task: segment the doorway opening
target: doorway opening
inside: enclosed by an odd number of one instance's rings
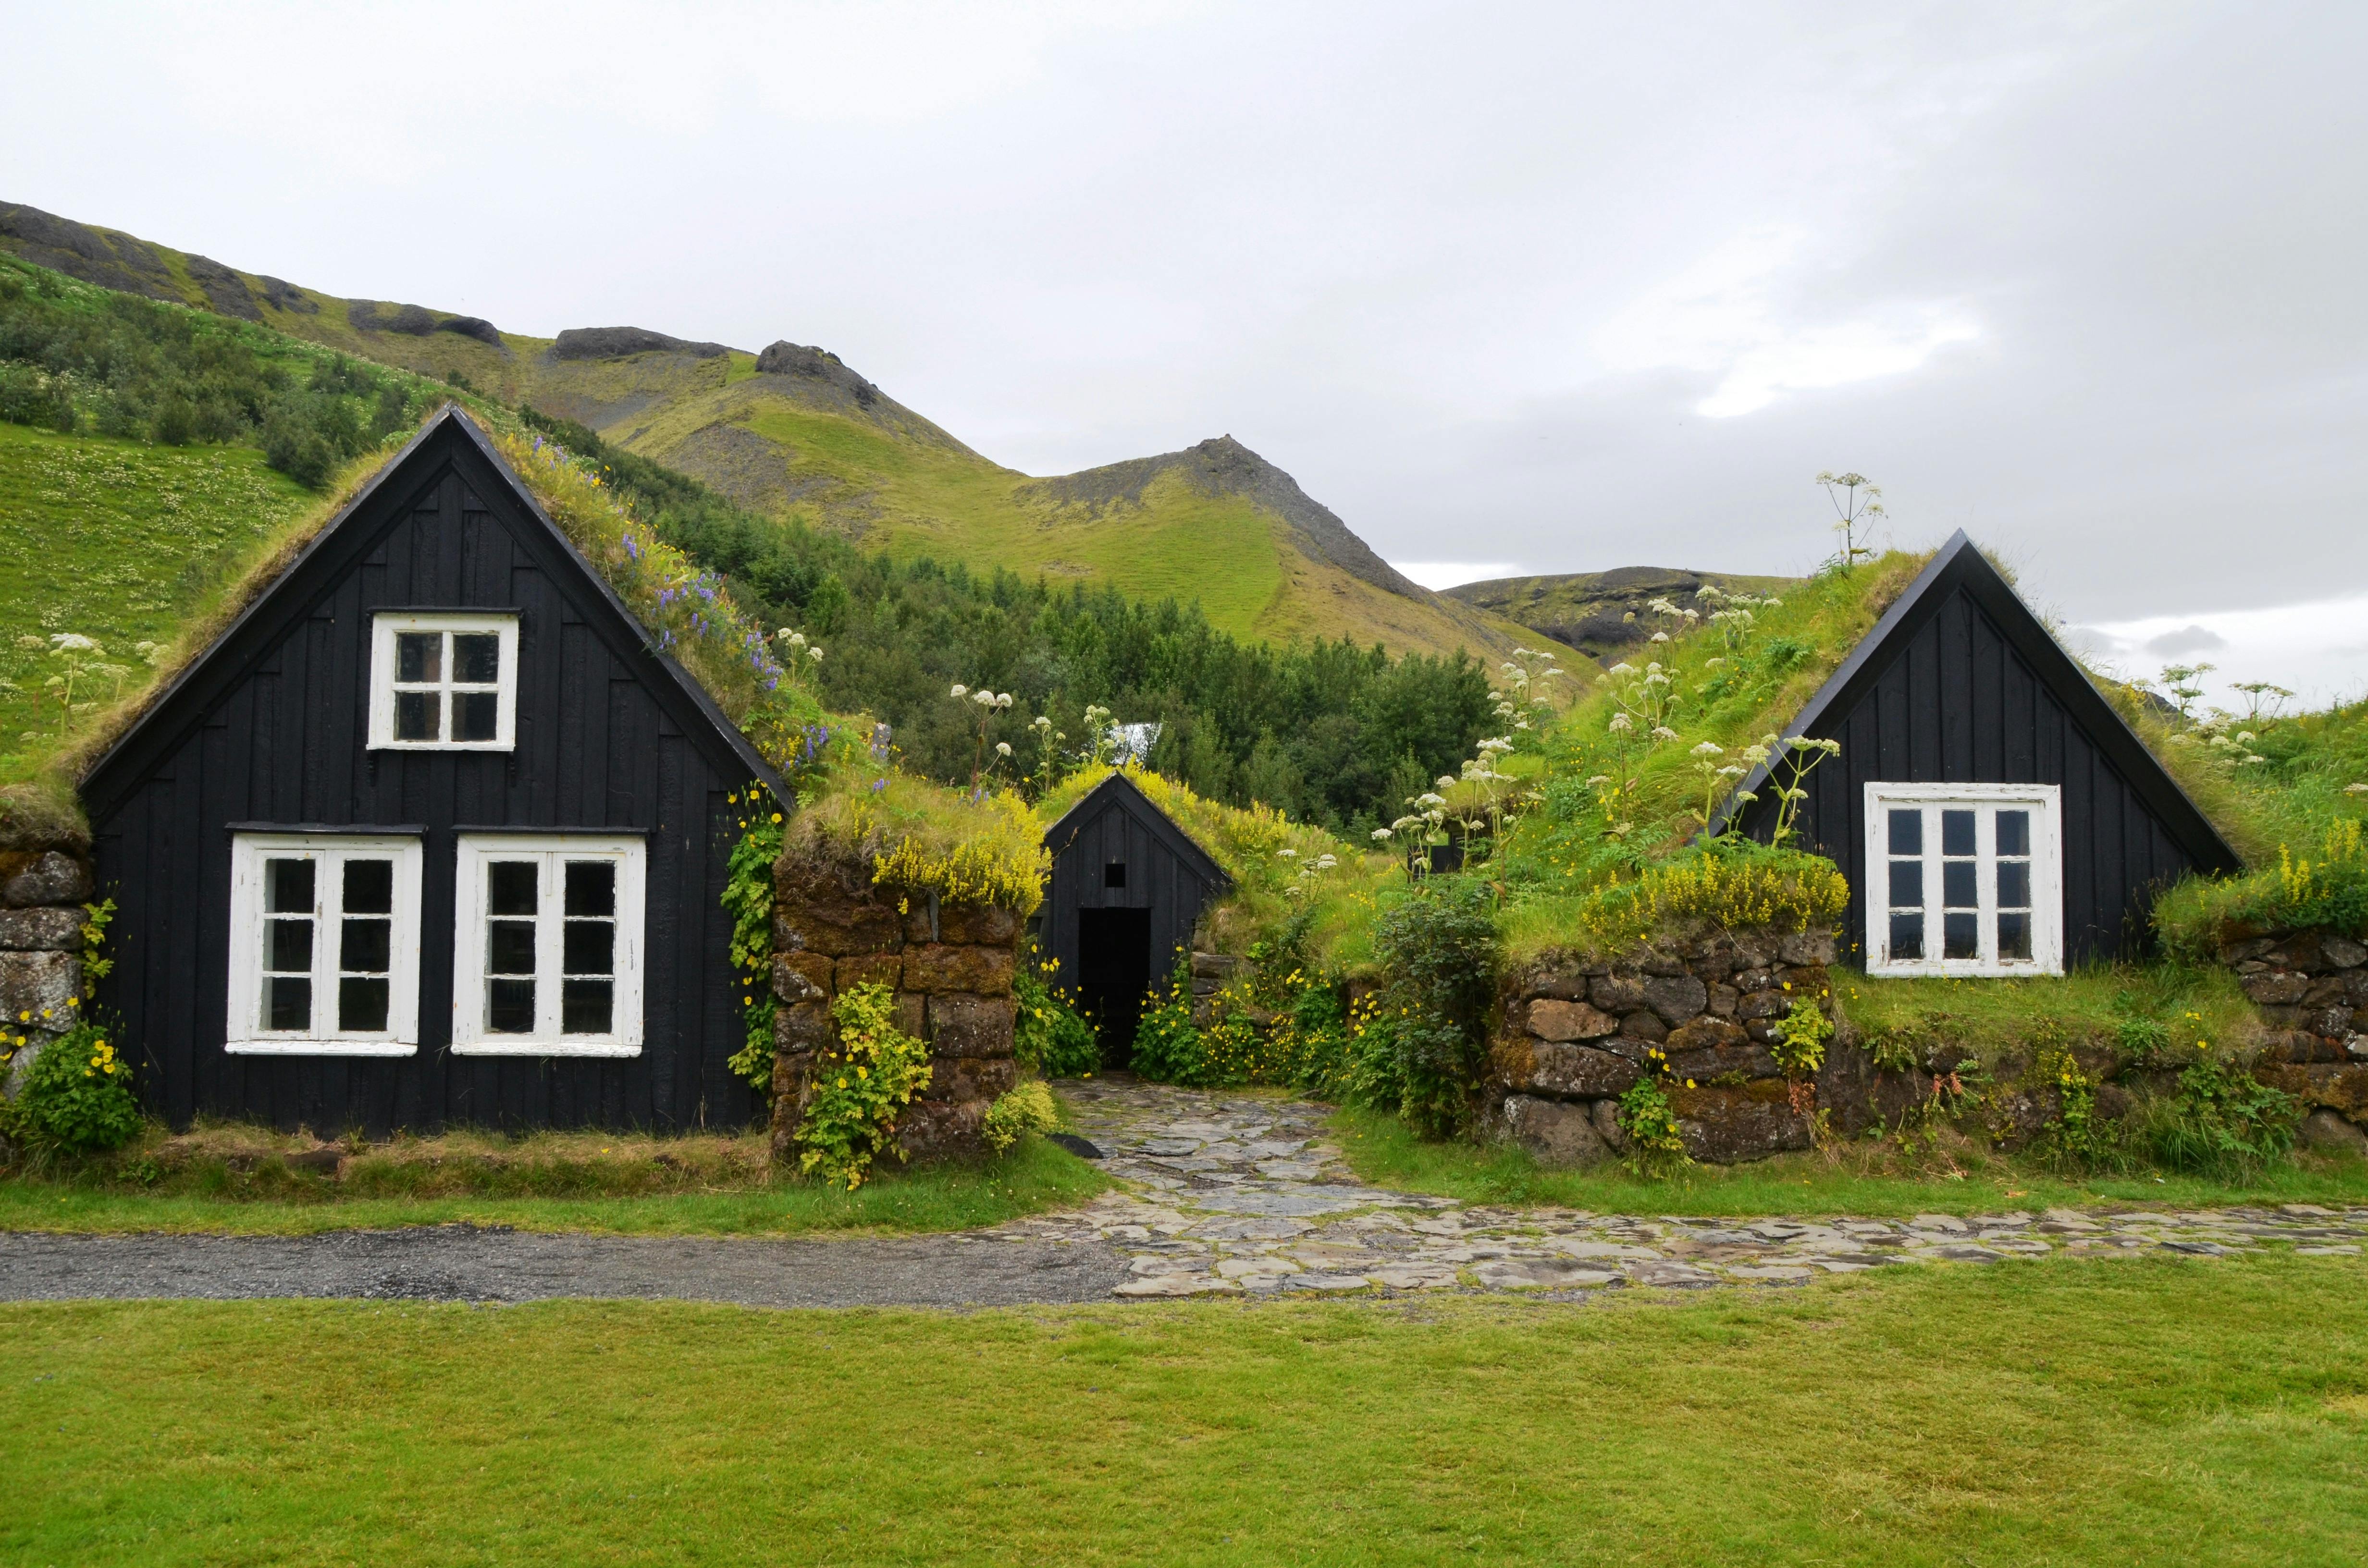
[[[1097,1028],[1105,1066],[1117,1067],[1128,1063],[1145,994],[1151,983],[1149,909],[1080,909],[1077,985],[1082,1010]]]

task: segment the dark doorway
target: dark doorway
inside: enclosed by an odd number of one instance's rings
[[[1118,1067],[1128,1062],[1145,994],[1151,983],[1150,949],[1151,911],[1144,909],[1083,909],[1078,912],[1078,989],[1084,1012],[1098,1028],[1104,1064]]]

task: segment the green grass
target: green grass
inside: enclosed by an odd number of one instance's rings
[[[2240,1043],[2252,1033],[2258,1017],[2228,971],[2157,965],[2146,968],[2091,966],[2054,977],[1969,980],[1934,977],[1871,980],[1860,971],[1838,967],[1832,973],[1839,1012],[1873,1040],[1888,1035],[1908,1040],[1929,1037],[1964,1046],[1989,1062],[1998,1049],[2032,1044],[2033,1030],[2044,1026],[2058,1042],[2116,1037],[2125,1025],[2160,1024],[2168,1044],[2191,1049],[2200,1038],[2219,1044]]]
[[[133,644],[172,641],[200,597],[254,548],[318,503],[320,497],[264,466],[261,451],[247,447],[156,448],[131,441],[58,435],[0,424],[0,784],[25,778],[54,743],[60,727],[60,707],[42,683],[56,669],[52,657],[18,641],[78,631],[103,643],[109,661],[128,667],[122,688],[137,690],[147,672]],[[116,683],[104,679],[75,700],[110,701]]]
[[[2064,1261],[1896,1271],[1780,1291],[1577,1307],[1507,1300],[1200,1304],[945,1313],[768,1312],[676,1303],[554,1302],[510,1309],[299,1301],[50,1303],[0,1306],[8,1356],[0,1447],[12,1503],[0,1516],[0,1551],[23,1563],[1427,1563],[1446,1562],[1878,1563],[2356,1563],[2368,1520],[2368,1269],[2356,1259]]]
[[[2237,1184],[2180,1176],[2070,1176],[1950,1137],[1904,1149],[1897,1144],[1860,1142],[1734,1166],[1696,1165],[1664,1182],[1639,1179],[1615,1165],[1577,1171],[1544,1170],[1518,1148],[1420,1141],[1395,1117],[1347,1108],[1333,1118],[1334,1133],[1359,1178],[1384,1188],[1453,1197],[1468,1202],[1562,1205],[1601,1212],[1716,1215],[1827,1214],[1903,1217],[1923,1212],[1970,1213],[2108,1204],[2186,1208],[2256,1202],[2368,1203],[2368,1162],[2301,1156]]]
[[[1016,1217],[1085,1202],[1110,1186],[1097,1167],[1042,1140],[1030,1138],[1007,1156],[981,1165],[895,1168],[891,1162],[854,1194],[772,1176],[758,1162],[688,1159],[674,1166],[658,1166],[640,1149],[608,1159],[534,1153],[536,1140],[509,1160],[455,1150],[436,1160],[380,1155],[353,1161],[344,1180],[289,1170],[275,1157],[228,1159],[218,1153],[194,1158],[144,1187],[109,1165],[47,1177],[21,1175],[0,1181],[0,1231],[292,1234],[461,1222],[538,1231],[632,1234],[805,1235],[860,1232],[942,1232],[993,1225]]]

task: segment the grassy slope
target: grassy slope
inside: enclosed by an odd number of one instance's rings
[[[17,689],[0,688],[0,784],[24,778],[39,752],[25,737],[55,735],[59,711],[41,684],[53,666],[46,654],[18,646],[18,639],[76,631],[98,639],[114,661],[132,667],[126,689],[141,685],[137,641],[170,642],[208,588],[283,525],[318,504],[317,496],[264,466],[260,451],[240,447],[152,448],[137,442],[62,436],[0,423],[0,675]],[[104,683],[90,697],[108,699],[113,687]]]
[[[279,309],[256,287],[257,306],[266,324],[297,337],[441,379],[458,371],[475,388],[508,402],[528,401],[590,425],[605,437],[703,480],[757,509],[843,527],[903,556],[926,553],[970,566],[1110,583],[1133,597],[1199,600],[1213,624],[1234,635],[1274,640],[1345,636],[1404,652],[1500,653],[1526,633],[1502,618],[1395,596],[1303,553],[1281,519],[1238,497],[1203,495],[1182,484],[1154,488],[1141,507],[1113,508],[1099,518],[1064,517],[1014,494],[1029,477],[990,462],[918,416],[884,403],[879,421],[852,419],[788,395],[743,352],[708,360],[663,352],[609,360],[552,361],[551,340],[505,333],[501,348],[453,333],[359,332],[349,324],[346,301],[300,287],[301,308]],[[208,303],[181,253],[154,244],[187,304]],[[700,434],[720,422],[742,434],[726,443]]]
[[[0,1551],[15,1562],[89,1563],[1281,1562],[2351,1563],[2368,1528],[2368,1295],[2357,1258],[2003,1263],[1855,1277],[1793,1290],[1588,1306],[1429,1300],[1406,1310],[1298,1301],[985,1312],[770,1312],[672,1303],[549,1303],[502,1310],[357,1302],[74,1302],[0,1306],[10,1358],[0,1445],[13,1505],[0,1515]]]

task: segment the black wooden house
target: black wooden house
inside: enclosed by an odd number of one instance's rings
[[[102,889],[119,903],[100,1005],[120,1014],[154,1109],[178,1126],[200,1112],[330,1131],[464,1125],[681,1128],[746,1123],[755,1102],[724,1063],[744,1040],[721,893],[736,823],[729,797],[771,773],[700,686],[666,654],[467,417],[450,406],[434,418],[154,702],[83,781]]]
[[[1039,947],[1078,996],[1084,1012],[1098,1023],[1106,1060],[1120,1062],[1131,1046],[1145,993],[1171,973],[1179,958],[1188,955],[1203,902],[1232,885],[1224,869],[1121,770],[1098,784],[1049,829],[1043,840],[1053,859],[1039,927]]]
[[[2008,582],[1962,532],[1955,534],[1793,721],[1786,735],[1836,740],[1841,751],[1809,775],[1793,841],[1841,865],[1853,890],[1844,936],[1871,974],[2004,975],[2060,972],[2065,965],[2139,955],[2151,942],[2148,916],[2155,893],[2188,872],[2233,872],[2237,855]],[[1742,807],[1736,825],[1761,840],[1770,836],[1778,803],[1763,767],[1741,783],[1758,797]]]

